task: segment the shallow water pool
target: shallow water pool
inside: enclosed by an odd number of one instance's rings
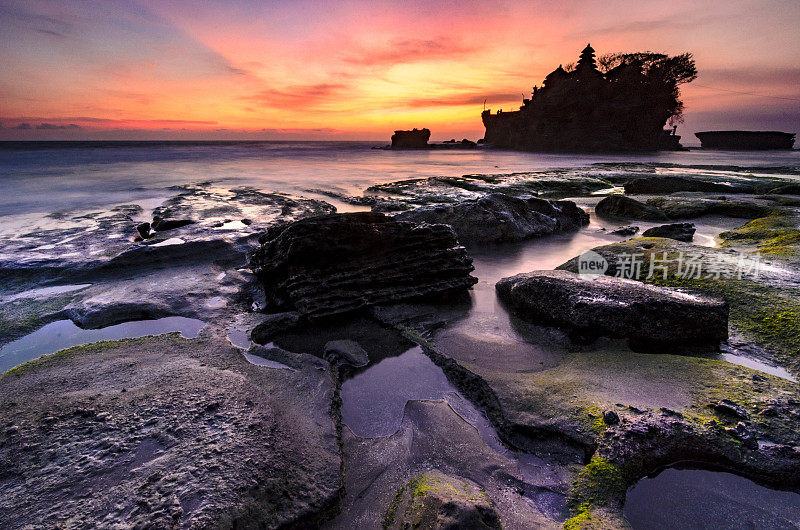
[[[655,529],[797,529],[800,522],[800,494],[770,489],[740,476],[725,472],[694,469],[668,468],[654,476],[643,479],[629,489],[623,513],[634,530]]]
[[[132,338],[176,332],[187,338],[195,338],[206,324],[202,320],[176,316],[152,320],[131,321],[98,329],[81,329],[69,320],[60,320],[46,325],[34,332],[7,344],[0,349],[0,373],[37,358],[67,348],[104,340],[115,340],[125,338]]]

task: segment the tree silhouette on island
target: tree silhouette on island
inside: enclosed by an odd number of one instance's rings
[[[536,151],[646,151],[681,148],[674,129],[664,130],[666,124],[674,125],[682,121],[683,104],[680,100],[679,85],[695,80],[697,72],[692,54],[686,53],[674,56],[650,52],[609,54],[596,58],[594,49],[588,44],[574,66],[559,67],[545,77],[542,87],[534,87],[532,97],[524,100],[519,110],[510,112],[483,110],[482,119],[486,128],[485,143],[494,147]]]

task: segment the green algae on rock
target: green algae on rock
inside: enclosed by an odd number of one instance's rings
[[[460,478],[448,476],[438,471],[432,471],[416,476],[398,490],[381,526],[385,529],[398,529],[413,528],[428,529],[449,528],[498,529],[502,527],[498,516],[494,509],[493,504],[482,489],[470,481]]]

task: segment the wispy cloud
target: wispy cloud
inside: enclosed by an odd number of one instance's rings
[[[471,92],[449,96],[416,98],[408,99],[401,103],[405,106],[414,108],[417,107],[434,107],[451,106],[480,105],[484,103],[493,104],[515,102],[520,104],[523,97],[523,93],[509,92],[493,92],[489,93]]]
[[[270,88],[261,90],[254,94],[242,98],[260,106],[285,109],[311,108],[335,99],[343,98],[348,88],[346,84],[328,83],[290,86],[282,89]]]
[[[354,64],[370,66],[392,65],[396,64],[423,61],[459,58],[476,51],[479,47],[459,42],[449,38],[440,37],[435,39],[398,39],[392,40],[379,47],[363,49],[358,49],[345,56],[344,61]]]
[[[682,12],[655,18],[630,20],[621,17],[619,22],[600,26],[588,26],[580,31],[568,33],[567,38],[575,38],[590,35],[596,37],[643,33],[650,33],[665,30],[673,32],[679,29],[695,29],[711,22],[719,22],[728,18],[718,13],[711,15],[702,15]]]
[[[84,127],[100,127],[104,128],[119,127],[134,127],[143,125],[156,126],[200,125],[205,126],[217,125],[218,121],[167,119],[123,119],[80,116],[64,117],[41,117],[21,116],[19,117],[0,117],[0,121],[6,123],[14,123],[16,128],[23,129],[57,130],[72,129]],[[30,125],[36,122],[40,123],[36,126]]]

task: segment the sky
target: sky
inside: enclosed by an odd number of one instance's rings
[[[170,0],[126,2],[119,0],[0,0],[0,140],[165,139],[388,140],[393,130],[428,126],[435,140],[483,137],[480,115],[483,108],[515,110],[525,95],[558,65],[573,62],[589,41],[599,54],[648,50],[672,54],[693,52],[699,72],[698,80],[681,88],[686,109],[679,135],[712,129],[800,130],[800,0],[637,0],[433,1],[411,0]]]

